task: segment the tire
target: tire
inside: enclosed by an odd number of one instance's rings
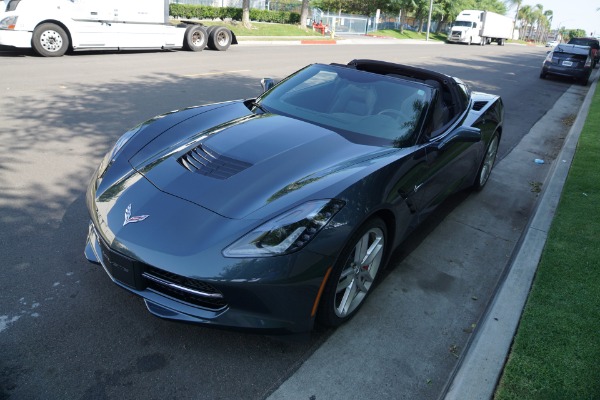
[[[484,157],[478,171],[473,187],[477,192],[483,189],[489,179],[490,174],[495,162],[497,154],[499,142],[499,136],[497,132],[494,132],[486,150]]]
[[[187,50],[197,52],[202,51],[207,45],[207,41],[208,35],[206,30],[203,26],[197,25],[190,25],[186,30],[184,40],[184,48]]]
[[[36,54],[45,57],[58,57],[64,55],[70,45],[69,37],[68,36],[64,29],[57,25],[52,23],[44,23],[35,28],[32,39],[32,47]]]
[[[206,27],[206,30],[207,32],[209,38],[213,30],[217,28],[217,26],[213,26],[215,25]]]
[[[329,327],[336,327],[350,319],[358,310],[370,292],[380,272],[383,268],[384,257],[386,250],[387,231],[385,223],[379,218],[373,218],[365,223],[350,239],[340,254],[327,283],[319,307],[317,319],[320,324]]]
[[[585,77],[580,80],[580,84],[584,86],[587,86],[589,81],[589,77]]]
[[[499,39],[498,41],[498,45],[503,46],[504,46],[505,42],[504,39]]]
[[[232,42],[232,34],[230,30],[224,27],[215,27],[210,33],[208,40],[208,47],[213,50],[226,51],[230,46]]]
[[[546,73],[542,72],[541,71],[539,77],[542,79],[546,79],[547,75]]]

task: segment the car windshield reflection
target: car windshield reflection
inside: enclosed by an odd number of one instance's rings
[[[408,80],[398,76],[374,74],[341,66],[314,64],[296,73],[263,95],[258,101],[262,108],[274,113],[289,116],[328,128],[346,136],[349,140],[384,146],[404,147],[414,145],[423,123],[425,114],[432,98],[432,88],[425,84]]]

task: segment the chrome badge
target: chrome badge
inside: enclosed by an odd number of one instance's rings
[[[129,204],[125,211],[124,217],[125,217],[123,225],[124,226],[130,223],[134,223],[142,221],[149,217],[149,215],[131,216],[131,204]]]

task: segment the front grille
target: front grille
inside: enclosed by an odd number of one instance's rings
[[[248,168],[251,164],[243,161],[234,159],[220,154],[203,145],[199,145],[182,156],[177,160],[181,165],[190,171],[199,173],[203,175],[223,180],[228,178]]]
[[[147,288],[163,295],[197,306],[214,310],[222,309],[228,305],[220,291],[208,283],[198,280],[185,277],[153,267],[147,266],[146,271],[143,275]]]
[[[188,278],[159,269],[147,264],[133,259],[111,249],[103,240],[99,238],[102,254],[102,261],[106,269],[114,279],[136,290],[141,291],[148,289],[167,297],[196,306],[212,310],[219,310],[225,308],[227,304],[221,292],[208,283],[199,280]]]

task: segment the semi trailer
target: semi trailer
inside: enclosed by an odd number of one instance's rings
[[[236,35],[224,26],[213,26],[207,27],[196,21],[182,21],[176,24],[171,23],[169,16],[169,0],[4,0],[0,5],[0,45],[22,48],[32,48],[38,55],[48,57],[62,56],[69,49],[74,51],[91,50],[140,50],[163,49],[183,49],[193,51],[200,51],[207,47],[215,50],[226,51],[231,44],[237,44]]]

